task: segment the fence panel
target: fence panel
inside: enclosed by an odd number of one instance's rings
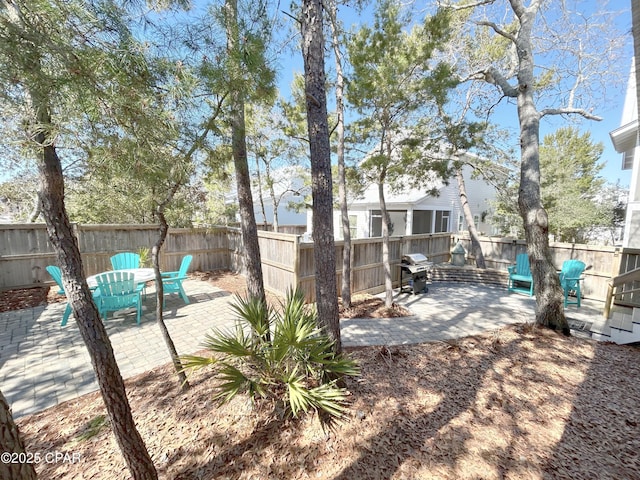
[[[426,255],[430,261],[436,264],[441,263],[448,262],[450,258],[451,245],[452,241],[452,237],[450,233],[441,233],[437,234],[429,234],[415,235],[399,238],[400,251],[396,258],[399,263],[402,255],[412,253],[422,253]]]
[[[265,289],[284,295],[289,288],[296,285],[296,259],[299,237],[292,234],[276,233],[261,231],[259,234],[260,254],[262,263],[262,270]]]
[[[53,283],[45,270],[45,266],[57,263],[56,256],[48,238],[45,224],[34,224],[16,225],[0,225],[0,289],[5,290]],[[110,257],[116,253],[126,251],[138,252],[142,248],[151,248],[157,240],[159,230],[157,225],[82,225],[74,227],[83,263],[84,271],[87,276],[106,271],[111,269]],[[161,269],[167,271],[178,270],[183,256],[190,253],[194,256],[190,270],[211,270],[228,269],[230,264],[228,235],[226,228],[213,228],[211,229],[169,229],[167,237],[161,251],[160,262]]]
[[[188,254],[194,256],[189,270],[208,271],[228,269],[230,261],[229,242],[226,228],[184,228],[180,229],[170,229],[161,252],[161,269],[167,271],[175,271],[179,269],[183,257]]]
[[[53,283],[44,268],[57,262],[44,224],[0,224],[0,290]],[[189,229],[170,229],[161,253],[160,264],[163,270],[177,270],[184,255],[193,254],[192,270],[215,270],[226,269],[243,272],[245,255],[240,230],[236,228],[214,227]],[[315,268],[312,243],[301,243],[300,235],[266,232],[258,232],[265,288],[283,295],[290,286],[297,286],[303,289],[310,300],[315,299]],[[90,275],[111,269],[109,258],[115,253],[122,251],[137,251],[141,248],[151,248],[157,239],[158,229],[157,225],[82,225],[75,228],[86,274]],[[640,267],[640,250],[561,243],[552,243],[550,248],[554,265],[560,270],[563,261],[572,258],[580,259],[586,263],[584,294],[587,298],[605,299],[607,281],[614,276]],[[384,291],[384,272],[382,262],[382,238],[354,239],[352,245],[352,293],[378,293]],[[398,265],[404,253],[423,253],[435,264],[449,261],[452,242],[451,233],[394,237],[390,239],[390,262],[392,266],[392,278],[395,284],[399,277]],[[480,237],[487,267],[502,270],[514,262],[518,253],[526,253],[526,242],[507,238]],[[338,291],[341,284],[341,263],[343,243],[339,240],[336,244],[336,276]],[[621,303],[640,306],[640,292],[623,294]],[[465,235],[457,238],[469,253],[471,243]],[[624,287],[628,290],[640,287],[637,282]],[[469,254],[467,262],[473,264],[473,257]]]
[[[379,293],[384,291],[384,269],[382,261],[382,237],[357,239],[352,240],[351,290],[352,294],[365,293]],[[389,258],[391,266],[392,281],[396,286],[400,275],[399,263],[403,254],[410,253],[424,253],[432,262],[439,263],[449,260],[451,244],[451,234],[446,232],[441,234],[429,234],[390,238],[389,251]],[[315,301],[315,266],[313,258],[313,243],[308,243],[300,244],[299,277],[298,286],[304,290],[309,301]],[[336,241],[336,268],[337,290],[340,292],[342,278],[341,265],[343,241]]]
[[[119,252],[138,252],[143,248],[150,248],[156,240],[159,233],[157,225],[82,225],[75,228],[76,233],[86,275],[92,275],[112,269],[110,257]]]
[[[551,243],[550,247],[552,260],[556,269],[560,270],[564,261],[570,259],[578,259],[584,262],[587,267],[584,273],[584,282],[583,295],[587,298],[602,300],[606,297],[607,283],[610,278],[616,274],[617,270],[619,250],[614,247],[564,243]],[[508,238],[486,237],[479,237],[487,267],[505,271],[508,266],[515,263],[516,254],[527,253],[526,241]],[[466,250],[470,253],[470,238],[465,235],[459,238]],[[468,259],[468,263],[474,263],[474,258],[470,255]]]
[[[55,253],[48,239],[48,233],[44,224],[12,224],[10,225],[0,225],[0,289],[37,285],[47,280],[48,275],[43,267],[55,262]]]

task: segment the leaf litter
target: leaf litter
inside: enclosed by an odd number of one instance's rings
[[[449,342],[346,349],[359,363],[362,376],[345,381],[352,401],[348,417],[326,432],[314,415],[282,422],[272,416],[269,408],[240,397],[220,407],[211,399],[215,381],[206,368],[191,375],[191,390],[182,393],[170,363],[125,381],[135,421],[162,479],[547,479],[640,478],[640,410],[635,399],[640,398],[640,349],[562,336],[547,330],[517,324],[494,332]],[[106,414],[100,395],[94,392],[17,421],[28,451],[76,453],[81,461],[36,464],[40,479],[129,479],[129,474],[107,421],[88,436],[82,435],[95,420]],[[232,291],[241,280],[204,279]]]

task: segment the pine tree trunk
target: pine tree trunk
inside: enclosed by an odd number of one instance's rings
[[[385,307],[391,307],[393,303],[393,289],[390,262],[389,253],[390,236],[389,231],[389,226],[390,220],[386,205],[386,202],[384,194],[384,175],[379,179],[378,188],[379,198],[382,220],[382,259],[384,272],[385,292]]]
[[[38,163],[42,209],[50,240],[56,253],[57,260],[62,272],[65,290],[81,335],[87,347],[105,405],[110,418],[114,434],[132,476],[136,480],[144,480],[157,479],[157,473],[144,443],[135,425],[126,393],[124,382],[121,376],[108,335],[92,299],[92,294],[87,284],[77,240],[68,218],[64,204],[64,184],[61,166],[55,148],[41,129],[36,138],[38,144],[42,146],[42,155]],[[38,118],[40,125],[50,126],[49,114],[40,106]]]
[[[33,209],[29,216],[29,221],[30,223],[34,223],[37,221],[41,214],[41,202],[39,196],[39,195],[36,191],[36,195],[34,199],[34,204]]]
[[[472,252],[474,256],[476,265],[478,268],[485,269],[486,266],[482,250],[474,220],[468,200],[464,178],[462,172],[462,167],[456,169],[456,177],[458,184],[459,192],[463,213],[467,224],[470,237],[471,240]]]
[[[164,209],[162,205],[156,212],[160,225],[159,235],[157,240],[152,249],[152,261],[154,269],[156,285],[156,320],[170,355],[179,380],[181,389],[184,393],[190,387],[176,348],[163,318],[163,305],[164,295],[162,277],[159,262],[160,251],[168,232],[168,225],[164,213]]]
[[[251,188],[251,181],[249,172],[246,146],[245,107],[241,73],[242,67],[238,59],[239,35],[237,0],[226,0],[225,4],[227,27],[227,52],[231,59],[232,79],[237,78],[237,84],[231,85],[230,110],[229,114],[232,134],[232,150],[236,177],[242,237],[245,253],[244,257],[247,286],[249,296],[260,300],[266,304],[266,300],[261,265],[261,258]]]
[[[26,453],[19,431],[13,419],[11,411],[7,401],[0,390],[0,453],[18,454],[22,454]],[[34,463],[6,461],[4,459],[0,463],[0,478],[3,480],[33,480],[37,479]],[[15,460],[20,460],[19,455]],[[8,459],[13,461],[13,458]]]
[[[271,187],[270,190],[271,199],[273,207],[273,232],[278,232],[279,230],[278,211],[279,202],[276,197],[273,187]]]
[[[342,57],[338,35],[337,14],[337,4],[335,0],[330,1],[330,12],[332,39],[335,60],[336,74],[336,84],[335,89],[337,122],[336,129],[338,176],[338,191],[340,207],[343,239],[342,273],[341,292],[342,303],[345,308],[351,307],[351,236],[347,202],[346,183],[344,115],[344,79],[342,67]]]
[[[263,223],[264,229],[266,232],[268,224],[266,212],[263,195],[262,182],[260,167],[260,161],[258,156],[256,156],[256,168],[257,182],[259,201],[260,206],[263,217]]]
[[[323,16],[321,0],[303,0],[301,17],[302,49],[304,66],[308,132],[309,132],[312,181],[314,254],[316,279],[316,296],[318,317],[326,332],[335,343],[335,352],[341,352],[341,343],[337,294],[335,247],[333,227],[333,214],[331,160],[326,100],[324,60]]]

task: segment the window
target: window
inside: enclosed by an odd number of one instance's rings
[[[413,219],[412,234],[417,234],[432,233],[432,224],[433,212],[430,210],[413,210]]]
[[[389,235],[406,235],[406,220],[407,214],[406,210],[389,210],[388,213],[390,218]],[[378,237],[382,236],[382,216],[380,210],[371,210],[371,224],[370,237]]]
[[[382,234],[382,216],[380,210],[372,210],[370,220],[370,230],[369,237],[380,237]]]
[[[634,148],[623,153],[623,164],[622,168],[623,170],[632,169],[633,165],[634,157],[636,150],[635,148]]]
[[[435,232],[433,233],[449,232],[449,227],[450,211],[436,211],[436,215]]]
[[[464,219],[463,215],[459,215],[458,224],[458,232],[460,232],[464,230]]]
[[[349,215],[350,236],[353,239],[357,237],[357,215]]]

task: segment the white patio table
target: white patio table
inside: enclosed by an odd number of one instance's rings
[[[117,270],[123,272],[128,272],[133,273],[136,284],[143,283],[155,279],[155,273],[153,268],[136,268],[134,269],[129,269]],[[105,273],[109,272],[102,272],[102,273],[94,275],[87,277],[87,283],[90,288],[98,287],[96,277]]]

